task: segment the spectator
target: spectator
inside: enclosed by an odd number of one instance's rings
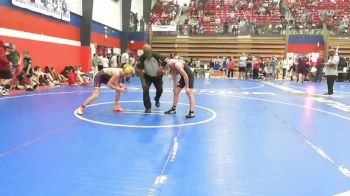
[[[221,23],[221,20],[218,16],[215,20],[215,23],[218,27]]]
[[[321,82],[322,80],[322,74],[325,63],[325,60],[322,54],[320,54],[320,56],[318,58],[315,66],[316,70],[316,76],[314,81],[317,82]]]
[[[66,82],[68,79],[61,74],[57,74],[56,70],[53,67],[47,66],[45,68],[45,73],[50,74],[55,81],[62,82]]]
[[[95,54],[97,53],[93,54],[92,63],[92,67],[95,68],[93,69],[97,71],[98,69],[98,56]]]
[[[333,95],[334,91],[333,92],[334,83],[338,75],[338,71],[339,57],[336,53],[334,49],[330,49],[329,52],[329,59],[327,63],[325,65],[325,74],[327,78],[327,80],[328,92],[324,94],[326,95]]]
[[[106,55],[104,55],[102,59],[102,62],[103,68],[108,68],[109,66],[109,61]]]
[[[39,66],[35,66],[34,69],[34,74],[33,74],[35,78],[36,83],[40,86],[54,86],[54,84],[50,81],[49,80],[46,74],[47,73],[42,72],[41,67]]]
[[[117,57],[116,53],[114,53],[110,60],[110,67],[115,68],[117,67]]]
[[[299,58],[298,59],[297,71],[298,77],[297,82],[301,81],[299,82],[303,83],[304,82],[307,71],[307,69],[309,65],[309,60],[306,56],[306,54],[304,54]]]
[[[121,59],[121,64],[122,66],[120,67],[124,67],[124,65],[129,63],[129,56],[130,50],[129,49],[125,49],[127,50],[122,54]]]
[[[24,50],[23,55],[24,55],[23,62],[23,71],[22,69],[23,74],[23,78],[25,83],[25,87],[27,91],[32,91],[36,89],[37,85],[36,83],[35,85],[32,79],[34,71],[33,70],[32,64],[32,60],[30,56],[29,50]]]
[[[249,54],[246,61],[247,61],[246,64],[246,73],[245,78],[248,79],[251,77],[252,73],[252,67],[253,69],[252,65],[253,61],[253,57]]]
[[[225,20],[224,25],[223,34],[227,35],[228,33],[228,31],[229,25],[227,20]]]
[[[288,70],[291,69],[291,68],[293,64],[292,57],[288,57],[290,58],[284,60],[283,63],[283,68],[282,79],[285,79],[286,75]]]
[[[1,95],[8,95],[8,91],[11,87],[10,82],[11,84],[12,74],[10,64],[6,56],[6,52],[8,48],[8,44],[5,44],[1,39],[0,41],[0,91]]]
[[[20,72],[20,68],[19,66],[21,57],[20,54],[21,53],[16,50],[16,45],[13,43],[10,44],[10,49],[7,55],[7,59],[9,60],[11,68],[12,76],[13,76],[12,81],[12,88],[16,88],[19,89],[18,84],[17,76],[18,76]]]
[[[143,15],[140,20],[140,31],[143,32],[144,32],[145,21]]]
[[[104,67],[104,59],[103,61],[104,57],[103,58],[102,54],[101,52],[97,58],[98,71],[101,71]],[[71,71],[70,69],[69,71]]]
[[[271,67],[271,72],[273,80],[274,79],[276,79],[276,77],[278,69],[278,60],[274,55],[271,59],[270,63]]]
[[[244,80],[246,75],[246,74],[247,58],[245,53],[242,53],[242,56],[240,57],[238,65],[239,69],[239,79],[243,78]]]
[[[253,61],[253,79],[257,80],[259,77],[260,64],[260,60],[258,56],[257,58],[254,58]]]
[[[235,63],[233,58],[231,59],[230,60],[230,61],[228,65],[228,77],[231,79],[233,79],[234,75],[234,69]]]
[[[138,21],[138,16],[136,13],[135,15],[133,23],[134,21],[134,32],[137,32],[139,20]]]

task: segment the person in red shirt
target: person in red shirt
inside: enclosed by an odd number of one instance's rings
[[[7,50],[9,46],[8,45],[3,42],[5,41],[0,40],[0,91],[2,95],[7,95],[8,93],[8,89],[10,89],[11,85],[10,85],[12,78],[12,74],[11,70],[10,63],[7,58],[6,53]]]
[[[260,62],[260,58],[258,56],[257,58],[253,58],[253,79],[257,80],[259,77]]]
[[[306,56],[304,53],[300,58],[299,56],[297,68],[298,77],[297,82],[301,81],[299,82],[303,83],[304,82],[307,71],[307,69],[309,65],[309,60]]]
[[[233,78],[234,76],[234,71],[235,63],[233,58],[231,59],[230,60],[230,61],[228,65],[228,78]]]
[[[316,66],[316,73],[315,82],[321,82],[322,80],[322,72],[324,67],[325,61],[325,60],[322,54],[321,53],[316,62],[315,68]]]
[[[74,68],[73,67],[69,67],[69,73],[68,80],[68,84],[72,86],[76,86],[77,84],[76,76],[74,72]]]

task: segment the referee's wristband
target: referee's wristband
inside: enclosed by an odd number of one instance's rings
[[[140,78],[142,85],[145,84],[145,79],[142,77],[140,77]]]

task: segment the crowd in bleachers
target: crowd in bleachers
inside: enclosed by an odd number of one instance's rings
[[[167,25],[172,23],[178,25],[178,33],[183,35],[202,34],[210,35],[211,34],[249,35],[260,34],[282,34],[288,25],[294,31],[291,33],[310,33],[312,28],[314,33],[321,33],[323,28],[324,23],[332,34],[350,34],[349,26],[350,12],[350,1],[344,0],[239,0],[191,0],[189,4],[179,5],[171,1],[165,2],[159,1],[152,8],[151,24]]]
[[[247,33],[252,34],[258,34],[263,33],[263,31],[281,30],[283,27],[282,19],[279,6],[279,1],[270,0],[244,0],[240,1],[226,0],[214,0],[210,1],[204,0],[197,0],[192,2],[191,0],[188,11],[182,9],[182,14],[179,21],[179,26],[183,25],[184,29],[180,27],[180,32],[184,32],[184,34],[234,34],[234,35]]]
[[[151,12],[150,21],[151,24],[164,25],[168,25],[173,22],[175,22],[177,16],[179,12],[179,6],[178,4],[173,2],[174,1],[167,2],[157,1],[157,2],[153,7]]]
[[[293,28],[298,29],[311,29],[315,28],[322,29],[324,23],[330,31],[334,34],[348,34],[349,32],[350,5],[350,1],[346,0],[285,0],[288,7],[291,13],[294,22],[293,24]]]

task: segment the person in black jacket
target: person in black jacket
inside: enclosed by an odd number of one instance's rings
[[[149,89],[151,84],[153,83],[156,89],[156,95],[154,99],[156,103],[155,104],[156,107],[160,107],[160,98],[163,92],[163,80],[162,80],[164,68],[166,65],[166,57],[162,56],[158,53],[152,52],[152,49],[150,45],[146,44],[143,48],[144,54],[140,56],[136,71],[140,77],[142,85],[143,91],[143,100],[145,109],[145,113],[151,113],[151,108],[152,106],[149,93]]]

